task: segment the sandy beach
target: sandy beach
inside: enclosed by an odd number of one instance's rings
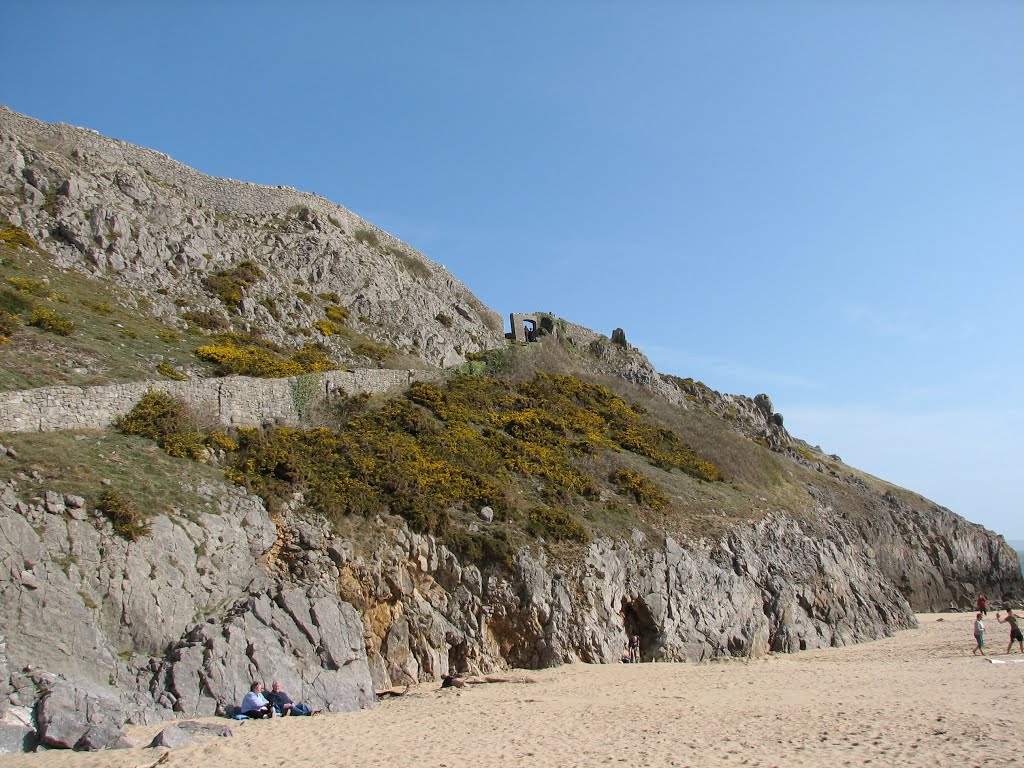
[[[624,764],[639,766],[1024,766],[1024,663],[995,664],[970,654],[972,614],[919,615],[920,627],[879,642],[751,660],[730,660],[702,664],[572,665],[541,671],[512,670],[506,675],[515,682],[441,690],[436,682],[423,684],[366,712],[233,723],[233,738],[204,738],[202,744],[175,749],[160,766],[208,768],[231,766],[417,766],[437,768],[492,766],[590,766]],[[163,750],[141,749],[87,753],[57,752],[0,756],[0,766],[92,766],[137,767],[153,765]],[[1005,662],[1024,658],[1021,654],[1004,655],[1009,632],[988,615],[988,649]],[[130,728],[130,736],[145,745],[162,726]]]

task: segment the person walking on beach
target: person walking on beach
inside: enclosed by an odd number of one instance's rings
[[[982,620],[983,614],[979,612],[974,623],[974,637],[976,641],[976,646],[971,655],[975,655],[980,651],[982,656],[986,656],[984,649],[984,624]]]
[[[996,618],[999,623],[1010,623],[1010,638],[1006,653],[1009,654],[1012,652],[1012,646],[1014,641],[1018,642],[1021,654],[1024,654],[1024,637],[1018,623],[1019,617],[1013,613],[1012,608],[1007,608],[1007,614],[1005,618],[1001,618],[999,612],[996,613]]]
[[[977,610],[983,614],[983,615],[987,615],[987,610],[988,600],[986,595],[983,594],[978,597],[976,605]]]

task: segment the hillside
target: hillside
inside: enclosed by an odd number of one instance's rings
[[[440,266],[337,205],[307,193],[206,177],[160,154],[67,126],[48,126],[0,107],[0,425],[0,480],[1,708],[22,708],[33,725],[0,733],[57,746],[101,746],[123,722],[208,714],[238,701],[253,678],[280,679],[293,695],[335,711],[372,705],[374,689],[466,671],[618,660],[627,635],[639,635],[645,660],[698,660],[847,644],[882,637],[914,623],[913,612],[970,604],[981,591],[997,602],[1024,595],[1018,556],[1000,537],[913,493],[867,475],[789,434],[770,400],[719,393],[698,381],[662,375],[618,333],[609,337],[548,314],[539,314],[537,342],[507,340],[501,319]],[[117,715],[59,738],[47,708],[90,699]]]

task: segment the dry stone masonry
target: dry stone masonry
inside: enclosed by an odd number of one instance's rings
[[[338,371],[287,378],[267,379],[234,376],[182,382],[172,381],[150,381],[91,387],[58,386],[11,392],[0,392],[0,432],[28,432],[107,428],[118,418],[128,413],[148,390],[167,392],[185,402],[194,412],[214,418],[220,424],[239,427],[256,427],[268,424],[300,425],[315,407],[337,392],[349,395],[364,393],[379,394],[401,392],[414,381],[437,378],[438,372],[414,370],[361,369],[350,371]]]

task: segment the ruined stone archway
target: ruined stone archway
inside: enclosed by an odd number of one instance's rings
[[[510,338],[514,341],[523,342],[536,341],[540,330],[540,321],[537,315],[532,314],[514,313],[510,313],[511,334]]]

